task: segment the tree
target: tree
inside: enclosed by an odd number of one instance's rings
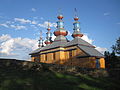
[[[112,50],[117,54],[120,55],[120,36],[116,41],[115,45],[112,46]]]
[[[110,68],[111,67],[110,58],[110,52],[109,51],[105,51],[104,53],[105,59],[105,66],[106,68]]]

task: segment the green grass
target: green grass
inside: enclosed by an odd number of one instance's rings
[[[0,90],[120,90],[120,88],[119,84],[120,84],[119,80],[116,80],[108,78],[100,77],[102,78],[96,78],[83,74],[73,75],[62,73],[54,72],[46,69],[46,70],[37,71],[30,69],[25,70],[22,68],[18,67],[8,66],[9,67],[4,67],[0,68]]]

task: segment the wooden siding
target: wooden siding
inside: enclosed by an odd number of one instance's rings
[[[87,56],[87,54],[81,50],[76,46],[72,46],[72,47],[61,48],[51,49],[53,50],[42,51],[39,56],[40,62],[47,63],[52,63],[59,64],[70,65],[83,67],[88,68],[96,68],[96,59],[97,58],[93,57],[77,58],[76,56]],[[105,63],[104,58],[100,58],[100,68],[105,68]],[[32,61],[33,61],[37,58],[38,58],[37,54],[36,56],[31,57]],[[63,51],[60,51],[61,50]]]

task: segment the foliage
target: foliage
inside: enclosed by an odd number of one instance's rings
[[[110,76],[113,78],[120,79],[120,75],[119,77],[120,73],[120,56],[116,56],[119,55],[120,55],[120,37],[119,37],[115,44],[115,45],[112,46],[112,53],[111,53],[107,51],[106,50],[104,54],[105,56],[105,64]]]
[[[117,65],[116,65],[119,61],[119,57],[116,56],[114,51],[111,53],[107,51],[106,50],[104,54],[105,56],[106,68],[117,68]]]
[[[112,46],[113,51],[117,54],[120,55],[120,36],[116,41],[115,45]]]

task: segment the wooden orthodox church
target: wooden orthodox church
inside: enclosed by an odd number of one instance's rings
[[[62,19],[63,19],[63,17],[60,13],[57,18],[58,18],[57,24],[56,31],[54,31],[54,34],[56,37],[53,42],[51,39],[51,34],[50,29],[51,31],[49,24],[47,30],[48,30],[46,40],[44,43],[47,45],[45,46],[43,46],[43,41],[41,37],[40,36],[39,44],[39,48],[36,50],[30,53],[31,57],[31,61],[36,62],[48,63],[57,64],[70,65],[74,66],[78,66],[88,68],[105,68],[105,62],[104,57],[100,52],[95,49],[95,47],[82,39],[80,38],[84,35],[80,32],[80,22],[78,21],[79,19],[77,15],[75,15],[74,20],[74,24],[73,22],[74,27],[73,30],[74,30],[72,35],[73,39],[74,40],[69,41],[65,36],[68,34],[67,30],[64,29],[64,23]]]

